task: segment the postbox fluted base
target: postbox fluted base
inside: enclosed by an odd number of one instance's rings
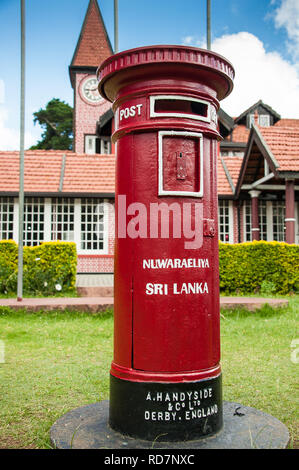
[[[193,382],[170,383],[160,382],[139,382],[120,379],[110,374],[110,398],[109,423],[112,429],[123,434],[139,439],[152,440],[159,438],[159,441],[179,441],[194,440],[215,434],[221,430],[223,422],[221,374],[216,377]]]

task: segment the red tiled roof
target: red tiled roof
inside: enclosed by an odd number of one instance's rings
[[[250,131],[245,125],[237,125],[233,130],[231,134],[233,143],[234,142],[239,142],[246,143],[248,139]],[[228,140],[232,139],[231,138],[230,135],[227,139]]]
[[[239,176],[240,171],[243,160],[243,155],[242,157],[238,157],[234,156],[236,157],[222,157],[226,166],[228,170],[233,183],[235,187],[237,183]]]
[[[104,193],[115,193],[115,159],[114,155],[77,155],[68,157],[67,156],[65,168],[63,190],[65,192],[71,192]]]
[[[282,119],[278,121],[275,124],[276,127],[295,127],[299,128],[299,119]]]
[[[24,160],[24,187],[25,191],[45,191],[53,192],[58,190],[59,184],[61,163],[62,161],[62,154],[54,151],[48,151],[46,159],[45,157],[44,159],[45,151],[27,151]],[[19,190],[19,152],[0,152],[0,192],[15,192]]]
[[[80,35],[72,61],[71,66],[93,67],[97,67],[107,58],[113,53],[112,48],[107,33],[100,11],[98,5],[97,0],[90,0],[90,1]]]
[[[217,174],[217,191],[219,195],[233,195],[233,192],[225,171],[224,166],[225,165],[235,188],[238,180],[241,167],[243,161],[243,157],[218,157]]]
[[[233,195],[231,187],[228,181],[220,158],[218,156],[217,165],[217,189],[218,195],[230,195],[231,197],[232,193]]]
[[[284,126],[258,127],[258,129],[277,162],[279,166],[276,170],[280,171],[299,171],[299,126]]]
[[[68,151],[40,150],[25,151],[24,171],[25,177],[24,186],[25,192],[32,193],[36,193],[87,194],[109,194],[113,195],[115,191],[115,155],[96,155],[78,154]],[[12,152],[0,152],[0,193],[18,193],[19,189],[19,152],[14,151]],[[233,194],[222,164],[220,158],[218,158],[218,194],[223,195],[231,195]],[[238,157],[223,157],[228,170],[235,186],[242,158]],[[63,155],[66,155],[62,188],[60,188],[61,176],[63,169]]]
[[[76,154],[69,151],[36,150],[25,152],[24,165],[24,188],[25,192],[47,193],[58,193],[60,189],[60,184],[61,174],[63,170],[63,155],[66,154],[63,183],[61,193],[104,193],[113,194],[115,189],[115,159],[114,155],[96,155]],[[19,152],[0,152],[0,192],[19,192]]]

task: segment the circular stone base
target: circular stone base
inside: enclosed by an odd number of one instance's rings
[[[177,442],[159,442],[158,438],[154,441],[138,440],[118,433],[112,430],[108,424],[109,406],[109,401],[103,401],[75,409],[67,413],[57,420],[51,428],[50,433],[51,442],[54,448],[63,449],[191,449],[285,449],[289,441],[288,429],[277,419],[267,414],[250,407],[243,406],[237,403],[223,402],[223,413],[224,425],[222,430],[214,436],[193,441]]]

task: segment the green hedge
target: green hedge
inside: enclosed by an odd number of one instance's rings
[[[262,241],[237,244],[227,244],[219,243],[220,292],[227,294],[271,293],[286,294],[293,292],[299,292],[299,246],[278,242],[267,242]],[[24,257],[23,284],[24,292],[32,295],[52,295],[60,292],[64,293],[75,289],[77,261],[76,247],[75,243],[63,242],[47,242],[35,247],[24,247]],[[0,244],[0,293],[16,292],[17,286],[18,245],[13,241],[2,240]]]
[[[254,293],[271,293],[286,294],[299,291],[299,246],[278,242],[255,241],[238,244],[225,244],[220,242],[219,251],[220,279],[220,292],[228,294],[237,293],[243,294]]]
[[[24,247],[23,256],[23,289],[26,294],[41,295],[52,295],[60,292],[64,293],[74,289],[76,280],[77,256],[75,243],[63,242],[46,242],[34,247]],[[16,292],[17,286],[18,258],[18,245],[12,240],[4,240],[0,242],[0,293]]]

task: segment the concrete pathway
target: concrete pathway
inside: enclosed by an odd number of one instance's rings
[[[13,298],[7,299],[0,299],[0,306],[6,306],[15,309],[26,309],[31,311],[64,309],[84,311],[95,313],[95,312],[104,311],[108,308],[113,307],[114,301],[114,297],[91,297],[63,298],[24,298],[21,302]],[[263,305],[268,304],[273,307],[288,306],[288,300],[284,299],[261,298],[257,297],[221,297],[220,302],[221,308],[229,308],[244,307],[252,311],[263,306]]]
[[[268,304],[272,307],[287,307],[289,303],[288,299],[271,298],[249,297],[220,297],[220,302],[221,308],[230,308],[243,307],[249,310],[253,311],[257,309],[262,307],[263,305]]]

